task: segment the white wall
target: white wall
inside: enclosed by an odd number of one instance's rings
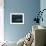
[[[0,42],[3,42],[4,40],[4,7],[3,9],[4,5],[4,0],[0,0]]]

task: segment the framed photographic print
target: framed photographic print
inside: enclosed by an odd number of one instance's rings
[[[10,13],[10,24],[24,24],[24,13]]]

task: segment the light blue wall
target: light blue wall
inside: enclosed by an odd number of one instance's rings
[[[46,27],[46,10],[43,12],[42,18],[43,16],[43,23],[41,20],[40,25],[41,25]],[[40,10],[43,11],[41,10],[46,9],[46,4],[46,0],[41,0],[40,3]]]
[[[37,16],[36,15],[35,13],[38,11],[39,11],[40,7],[40,0],[4,0],[4,30],[5,34],[4,32],[5,38],[5,40],[12,41],[17,41],[21,38],[25,36],[31,29],[32,25],[32,19]],[[14,24],[16,25],[11,25],[10,22],[10,14],[11,12],[18,13],[24,13],[24,24],[18,25]]]

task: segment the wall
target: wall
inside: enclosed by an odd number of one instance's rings
[[[43,23],[41,20],[40,25],[41,25],[46,27],[46,19],[45,21],[46,17],[46,10],[43,12],[42,18],[43,16]],[[40,0],[40,7],[41,11],[44,9],[46,9],[46,4],[46,0]]]
[[[3,5],[4,7],[3,1],[5,0],[0,0],[0,42],[4,41],[4,10]]]
[[[21,38],[25,36],[30,30],[31,32],[32,25],[32,21],[34,18],[35,16],[36,18],[36,14],[34,14],[40,10],[40,0],[4,0],[4,32],[5,40],[10,41],[17,41]],[[24,24],[18,25],[20,24],[16,25],[17,24],[14,25],[10,24],[10,13],[13,13],[11,12],[18,13],[24,13]]]

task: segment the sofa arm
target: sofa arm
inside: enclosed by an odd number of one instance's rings
[[[36,30],[35,31],[35,46],[44,46],[44,29],[38,29]]]

